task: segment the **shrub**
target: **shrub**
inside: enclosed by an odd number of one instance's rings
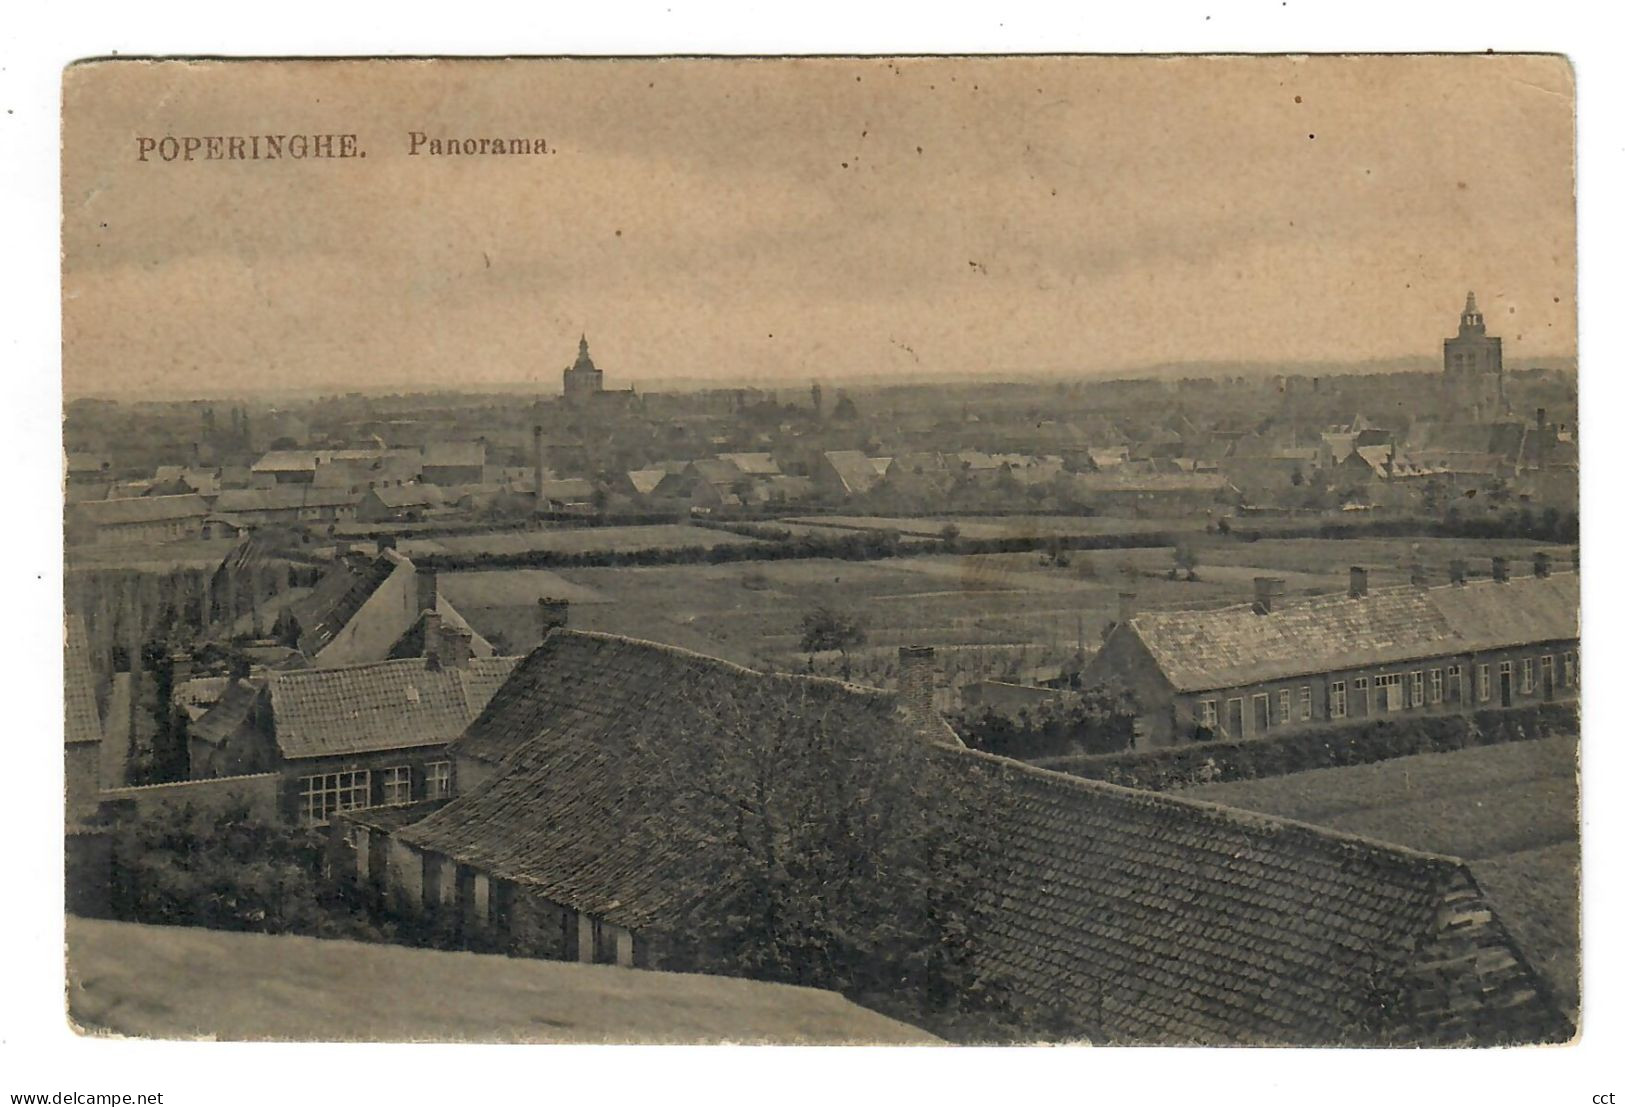
[[[1277,776],[1314,769],[1371,763],[1416,754],[1454,751],[1474,746],[1531,740],[1577,729],[1579,712],[1573,703],[1553,704],[1479,712],[1469,715],[1434,715],[1386,718],[1308,727],[1257,739],[1195,742],[1152,751],[1033,758],[1034,765],[1072,775],[1156,791],[1196,784]]]

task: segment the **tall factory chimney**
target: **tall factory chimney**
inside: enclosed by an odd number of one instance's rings
[[[539,512],[545,509],[545,500],[543,492],[543,429],[539,423],[532,426],[532,459],[534,470],[534,498],[535,510]]]

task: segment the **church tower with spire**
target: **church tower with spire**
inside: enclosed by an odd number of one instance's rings
[[[588,401],[592,395],[603,392],[603,373],[594,364],[589,353],[587,338],[583,334],[580,340],[577,357],[573,365],[565,369],[563,375],[563,391],[565,401],[571,403]]]
[[[1458,335],[1444,340],[1444,375],[1464,404],[1491,406],[1498,412],[1506,407],[1501,338],[1487,335],[1485,320],[1477,305],[1475,294],[1469,290],[1459,321]]]

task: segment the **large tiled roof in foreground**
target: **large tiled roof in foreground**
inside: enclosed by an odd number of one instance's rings
[[[402,833],[403,840],[455,857],[494,875],[543,888],[547,897],[632,928],[654,926],[710,891],[677,840],[629,833],[642,817],[627,796],[627,770],[635,736],[702,734],[711,722],[706,707],[772,680],[797,697],[807,712],[839,712],[846,724],[874,730],[879,741],[902,721],[894,696],[826,680],[766,675],[676,648],[586,632],[556,630],[522,662],[453,749],[457,755],[501,765],[497,778]]]
[[[1121,1042],[1474,1044],[1564,1038],[1571,1030],[1486,903],[1464,864],[1269,817],[1055,774],[1001,758],[944,746],[932,753],[988,802],[973,806],[968,832],[994,843],[976,938],[984,974],[1021,1004],[1071,1034]],[[762,675],[717,660],[610,636],[558,631],[526,658],[453,750],[491,766],[493,776],[399,834],[403,841],[537,890],[548,899],[638,931],[671,928],[682,908],[716,890],[696,883],[692,858],[636,829],[664,816],[641,808],[627,785],[626,737],[635,733],[704,734],[705,727],[684,716],[692,689],[745,698],[760,682],[783,681],[875,742],[911,741],[892,696],[838,684]]]
[[[1578,637],[1579,574],[1558,573],[1546,578],[1521,576],[1503,583],[1482,581],[1426,587],[1406,586],[1375,590],[1360,598],[1341,594],[1275,604],[1269,615],[1256,614],[1250,604],[1195,611],[1147,611],[1129,622],[1175,688],[1191,691],[1221,688],[1293,676]]]
[[[285,758],[305,758],[442,744],[452,741],[482,709],[515,666],[517,658],[473,658],[465,666],[437,668],[421,657],[339,667],[269,673],[268,684],[278,747]]]
[[[1065,776],[981,753],[961,750],[940,753],[999,793],[995,825],[981,829],[1004,843],[1001,875],[990,895],[981,938],[985,968],[1040,1012],[1054,1012],[1106,1041],[1167,1043],[1480,1044],[1566,1037],[1568,1025],[1481,895],[1465,864],[1282,819]]]

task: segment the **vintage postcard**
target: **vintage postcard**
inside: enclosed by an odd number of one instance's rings
[[[66,994],[81,1034],[220,1040],[1378,1046],[1472,1047],[1571,1042],[1579,1032],[1579,460],[1573,73],[1560,56],[1045,56],[82,61],[63,73]]]

